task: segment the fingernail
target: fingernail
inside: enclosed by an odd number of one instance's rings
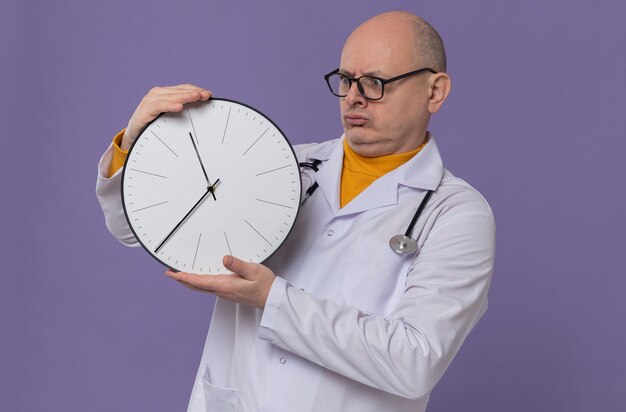
[[[228,255],[224,257],[224,262],[223,260],[224,265],[228,268],[229,267],[233,264],[234,260],[234,258],[232,256]]]

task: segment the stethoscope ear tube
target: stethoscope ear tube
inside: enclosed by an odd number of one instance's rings
[[[417,249],[417,241],[411,237],[415,225],[422,212],[431,196],[434,191],[429,190],[421,202],[410,223],[404,235],[395,235],[390,239],[389,244],[393,251],[400,254],[409,254],[415,252]]]
[[[307,168],[311,169],[315,172],[319,171],[319,166],[323,161],[314,158],[311,162],[300,162],[299,164],[300,168]],[[305,195],[301,203],[302,206],[313,193],[318,189],[318,184],[316,180],[309,188],[305,193]]]

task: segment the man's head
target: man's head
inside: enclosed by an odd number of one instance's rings
[[[434,74],[427,71],[384,85],[384,97],[379,100],[368,100],[359,93],[357,86],[353,84],[346,97],[340,99],[342,121],[349,146],[359,154],[370,157],[409,151],[415,149],[424,141],[430,116],[439,110],[450,90],[450,80],[446,72],[446,60],[443,45],[437,32],[424,20],[408,12],[388,12],[369,19],[350,34],[344,46],[341,57],[340,72],[354,78],[370,75],[386,79],[422,68],[429,67],[440,73]]]

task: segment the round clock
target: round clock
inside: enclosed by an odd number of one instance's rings
[[[250,262],[259,263],[270,257],[285,240],[293,226],[300,207],[301,185],[298,162],[292,147],[280,129],[268,118],[252,107],[232,100],[212,98],[208,101],[187,104],[181,113],[163,113],[147,126],[133,144],[127,157],[122,178],[122,197],[125,215],[135,236],[146,251],[163,264],[175,270],[196,273],[220,273],[229,272],[221,265],[223,256],[229,254]]]

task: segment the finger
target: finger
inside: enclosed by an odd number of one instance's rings
[[[201,288],[196,287],[189,284],[182,280],[178,280],[173,277],[178,273],[172,270],[168,270],[164,273],[169,277],[172,278],[178,282],[180,284],[187,288],[198,292],[209,293],[215,294],[216,292],[213,290]]]
[[[184,282],[180,281],[177,280],[177,282],[187,288],[198,292],[207,293],[215,293],[214,291],[202,289],[189,285]]]
[[[213,93],[209,90],[196,87],[182,87],[174,86],[172,87],[156,87],[152,89],[146,94],[145,99],[147,100],[154,99],[158,99],[169,96],[175,94],[186,93],[198,96],[198,99],[208,99]]]
[[[137,111],[135,116],[137,119],[138,125],[134,125],[136,129],[142,128],[162,113],[176,112],[180,112],[184,109],[184,104],[198,100],[197,94],[177,93],[165,97],[153,98],[143,104]]]
[[[151,89],[147,94],[159,94],[177,90],[181,91],[184,90],[192,90],[207,91],[211,90],[203,88],[192,84],[178,84],[180,85],[166,86],[156,86]]]
[[[233,256],[227,255],[223,259],[223,263],[225,268],[236,274],[237,274],[246,279],[249,279],[254,273],[256,269],[256,265],[255,264],[243,261]]]
[[[207,89],[188,83],[183,83],[185,84],[181,84],[173,86],[172,86],[173,88],[188,89],[193,89],[209,91],[209,89]]]
[[[208,99],[212,96],[208,93],[204,93],[197,91],[184,91],[182,92],[169,92],[165,94],[149,98],[149,100],[144,103],[144,111],[148,116],[145,120],[149,121],[153,119],[161,113],[168,112],[178,112],[182,111],[185,104]]]
[[[194,290],[203,291],[205,292],[214,290],[205,282],[201,282],[197,277],[198,275],[183,272],[179,272],[167,271],[166,275],[184,285]]]
[[[199,289],[203,291],[207,291],[218,294],[223,292],[229,279],[232,281],[232,275],[201,275],[184,272],[176,272],[169,270],[164,273],[170,277],[191,287]]]
[[[165,89],[157,93],[153,93],[147,96],[148,98],[155,99],[167,98],[173,95],[177,95],[181,94],[188,95],[195,95],[203,99],[210,97],[213,93],[209,90],[199,89],[170,88],[172,89]]]
[[[130,119],[122,141],[123,149],[127,150],[132,144],[137,137],[140,131],[149,123],[162,113],[173,112],[180,112],[184,109],[184,104],[202,100],[208,100],[213,93],[209,90],[203,89],[190,84],[182,84],[177,86],[159,87],[152,88],[144,97]]]
[[[147,96],[144,105],[148,106],[155,103],[164,102],[173,102],[186,103],[199,100],[207,100],[210,96],[210,92],[204,92],[196,90],[181,90],[173,91],[174,90],[163,93],[157,95]]]
[[[183,102],[180,102],[174,99],[161,99],[149,103],[149,107],[146,107],[144,122],[146,124],[150,122],[160,114],[162,113],[175,112],[179,112],[183,110]]]

